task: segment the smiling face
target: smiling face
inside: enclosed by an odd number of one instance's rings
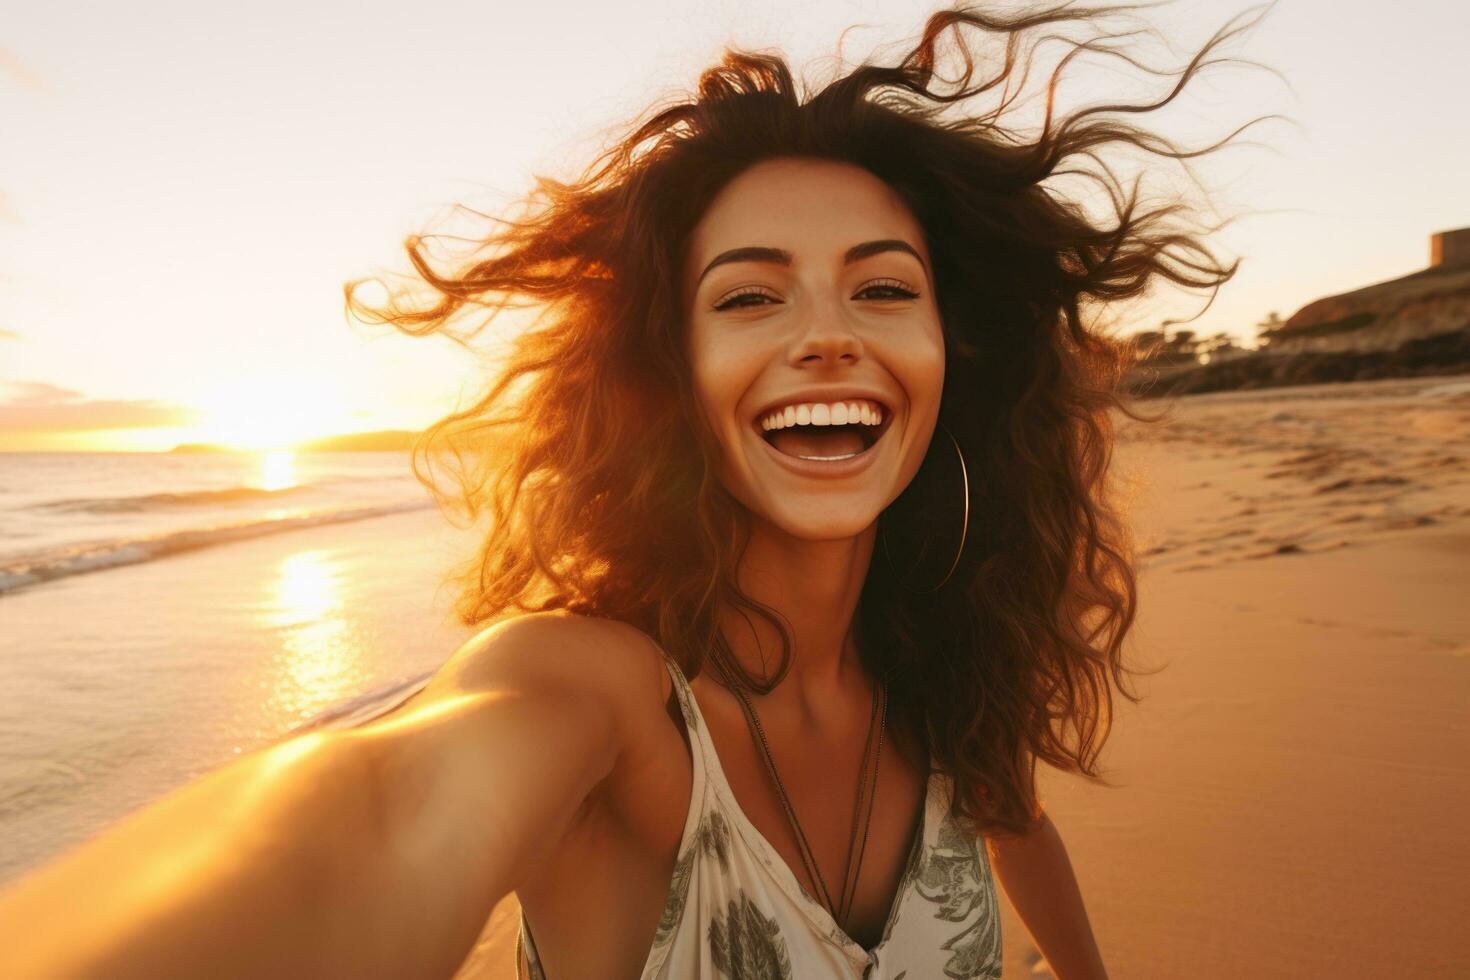
[[[755,517],[797,538],[820,541],[851,537],[865,531],[910,482],[922,462],[936,424],[944,376],[944,345],[926,246],[919,223],[891,187],[855,164],[783,157],[751,166],[720,191],[693,231],[683,273],[688,345],[696,389],[704,415],[721,445],[719,476],[726,487]]]

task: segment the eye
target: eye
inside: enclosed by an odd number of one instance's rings
[[[864,286],[854,298],[859,298],[872,290],[887,291],[888,295],[882,295],[871,298],[881,300],[889,300],[912,299],[917,298],[918,294],[910,289],[901,281],[893,279],[886,279],[872,282]]]
[[[765,305],[759,302],[738,302],[751,296],[758,300],[764,298],[779,302],[779,299],[761,287],[742,287],[727,294],[714,304],[712,308],[717,311],[760,305]]]

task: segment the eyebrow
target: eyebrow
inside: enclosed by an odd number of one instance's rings
[[[793,263],[793,255],[784,249],[762,246],[746,246],[725,251],[714,257],[703,270],[696,281],[696,287],[711,270],[722,264],[745,261],[766,262],[789,266]],[[853,246],[844,253],[843,264],[847,265],[876,254],[891,251],[905,252],[913,256],[928,274],[927,266],[915,248],[905,241],[896,239],[867,241]]]

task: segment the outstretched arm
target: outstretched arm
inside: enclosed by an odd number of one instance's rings
[[[1081,893],[1062,838],[1044,810],[1036,827],[1024,837],[1016,839],[986,838],[992,866],[1010,901],[1058,980],[1106,980],[1107,974],[1085,910]]]
[[[466,956],[495,902],[526,881],[538,858],[559,840],[594,787],[609,772],[623,744],[626,712],[620,706],[659,681],[648,662],[617,656],[618,638],[592,621],[537,615],[494,627],[467,643],[419,696],[422,702],[359,729],[305,735],[235,761],[166,797],[0,894],[0,976],[143,978],[174,976],[448,977]]]

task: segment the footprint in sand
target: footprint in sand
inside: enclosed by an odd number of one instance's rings
[[[1428,526],[1439,523],[1435,518],[1427,514],[1421,514],[1385,521],[1379,525],[1384,529],[1397,530]]]
[[[1377,486],[1396,486],[1411,483],[1407,478],[1389,475],[1380,475],[1369,477],[1348,477],[1335,482],[1317,487],[1314,492],[1318,494],[1337,492],[1343,490],[1353,489]]]

